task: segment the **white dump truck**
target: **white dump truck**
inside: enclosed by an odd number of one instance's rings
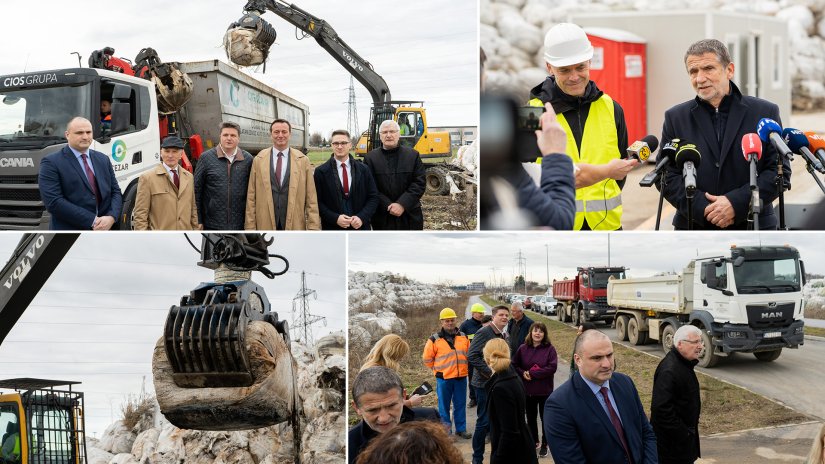
[[[804,343],[803,298],[801,290],[804,283],[804,265],[796,248],[788,246],[732,247],[729,253],[722,255],[705,255],[692,260],[681,273],[640,278],[610,279],[607,288],[607,303],[616,309],[616,328],[619,339],[638,345],[645,344],[649,340],[659,340],[666,353],[672,348],[675,329],[684,324],[692,324],[702,329],[705,350],[699,360],[700,367],[713,367],[721,357],[735,352],[752,353],[761,361],[775,361],[780,355],[783,348],[797,348]]]

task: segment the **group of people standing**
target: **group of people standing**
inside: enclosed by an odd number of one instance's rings
[[[233,122],[220,123],[220,144],[200,155],[193,174],[181,166],[185,143],[178,136],[169,136],[161,142],[160,163],[140,176],[135,194],[132,226],[139,230],[423,230],[424,219],[420,201],[425,191],[425,167],[417,151],[399,144],[399,125],[388,119],[379,126],[381,146],[366,154],[363,163],[351,156],[352,136],[345,130],[335,130],[331,136],[333,153],[326,162],[314,168],[305,154],[289,146],[292,125],[285,119],[276,119],[269,125],[273,145],[254,156],[240,148],[241,127]],[[60,151],[47,156],[42,160],[38,181],[42,199],[51,216],[50,228],[54,230],[109,230],[122,221],[124,199],[112,166],[107,156],[90,148],[93,141],[92,122],[77,116],[69,121],[65,135],[69,144]]]
[[[409,351],[409,345],[397,335],[387,335],[375,345],[354,382],[353,395],[355,409],[363,419],[350,432],[349,450],[350,462],[355,463],[362,451],[378,447],[372,439],[382,440],[380,446],[389,446],[380,435],[400,424],[419,421],[439,421],[442,427],[436,432],[430,430],[428,446],[448,446],[458,438],[472,439],[473,464],[483,462],[488,433],[490,446],[490,463],[537,463],[540,458],[552,454],[554,461],[600,464],[692,464],[700,455],[698,423],[701,409],[699,385],[694,369],[703,348],[702,331],[691,324],[678,327],[673,339],[673,348],[660,362],[654,375],[650,420],[646,415],[634,382],[626,375],[616,372],[613,345],[607,335],[592,327],[581,327],[574,343],[573,364],[569,380],[555,388],[554,378],[558,368],[558,355],[545,323],[532,321],[524,312],[519,302],[509,306],[494,306],[489,324],[482,322],[486,308],[478,303],[471,307],[471,316],[457,327],[457,314],[449,307],[439,313],[440,330],[428,337],[421,359],[436,377],[438,409],[421,408],[421,397],[408,397],[397,375],[398,363]],[[467,430],[466,405],[468,377],[471,400],[478,409],[474,432]],[[445,459],[453,450],[445,450],[436,462],[453,463],[464,461]],[[410,430],[419,426],[409,424],[404,434],[419,436]],[[382,412],[390,402],[398,410]],[[378,383],[373,377],[384,378]]]

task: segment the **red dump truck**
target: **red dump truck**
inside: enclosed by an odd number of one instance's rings
[[[608,325],[612,324],[615,314],[615,309],[608,306],[607,301],[607,283],[609,278],[625,279],[625,267],[579,267],[573,279],[553,280],[553,295],[557,302],[556,307],[556,314],[559,320],[563,322],[573,321],[575,325],[588,321],[602,321]]]

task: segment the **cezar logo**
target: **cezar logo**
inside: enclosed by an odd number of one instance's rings
[[[240,104],[239,94],[240,92],[240,87],[238,82],[233,80],[229,86],[230,100],[233,106],[237,108]]]
[[[127,154],[127,148],[125,143],[121,140],[117,140],[112,146],[112,151],[111,155],[114,160],[119,163],[123,161]]]

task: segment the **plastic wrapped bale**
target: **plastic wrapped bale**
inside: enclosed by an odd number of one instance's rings
[[[295,404],[297,367],[282,337],[271,324],[261,321],[252,321],[247,329],[245,350],[250,361],[253,384],[247,387],[183,388],[176,385],[173,380],[173,371],[165,351],[163,337],[157,342],[153,357],[153,375],[156,395],[161,411],[170,422],[179,428],[224,431],[252,429],[276,424],[290,420]]]
[[[255,45],[253,41],[255,34],[254,30],[239,28],[234,28],[227,31],[224,38],[224,47],[226,51],[228,59],[232,62],[241,66],[253,66],[261,64],[266,60],[268,54],[268,50],[264,50]]]
[[[151,73],[151,80],[155,84],[156,88],[158,107],[159,111],[164,114],[174,113],[184,106],[189,100],[193,93],[194,85],[190,77],[179,69],[175,63],[167,63],[162,65],[163,67],[161,74],[153,70]]]

